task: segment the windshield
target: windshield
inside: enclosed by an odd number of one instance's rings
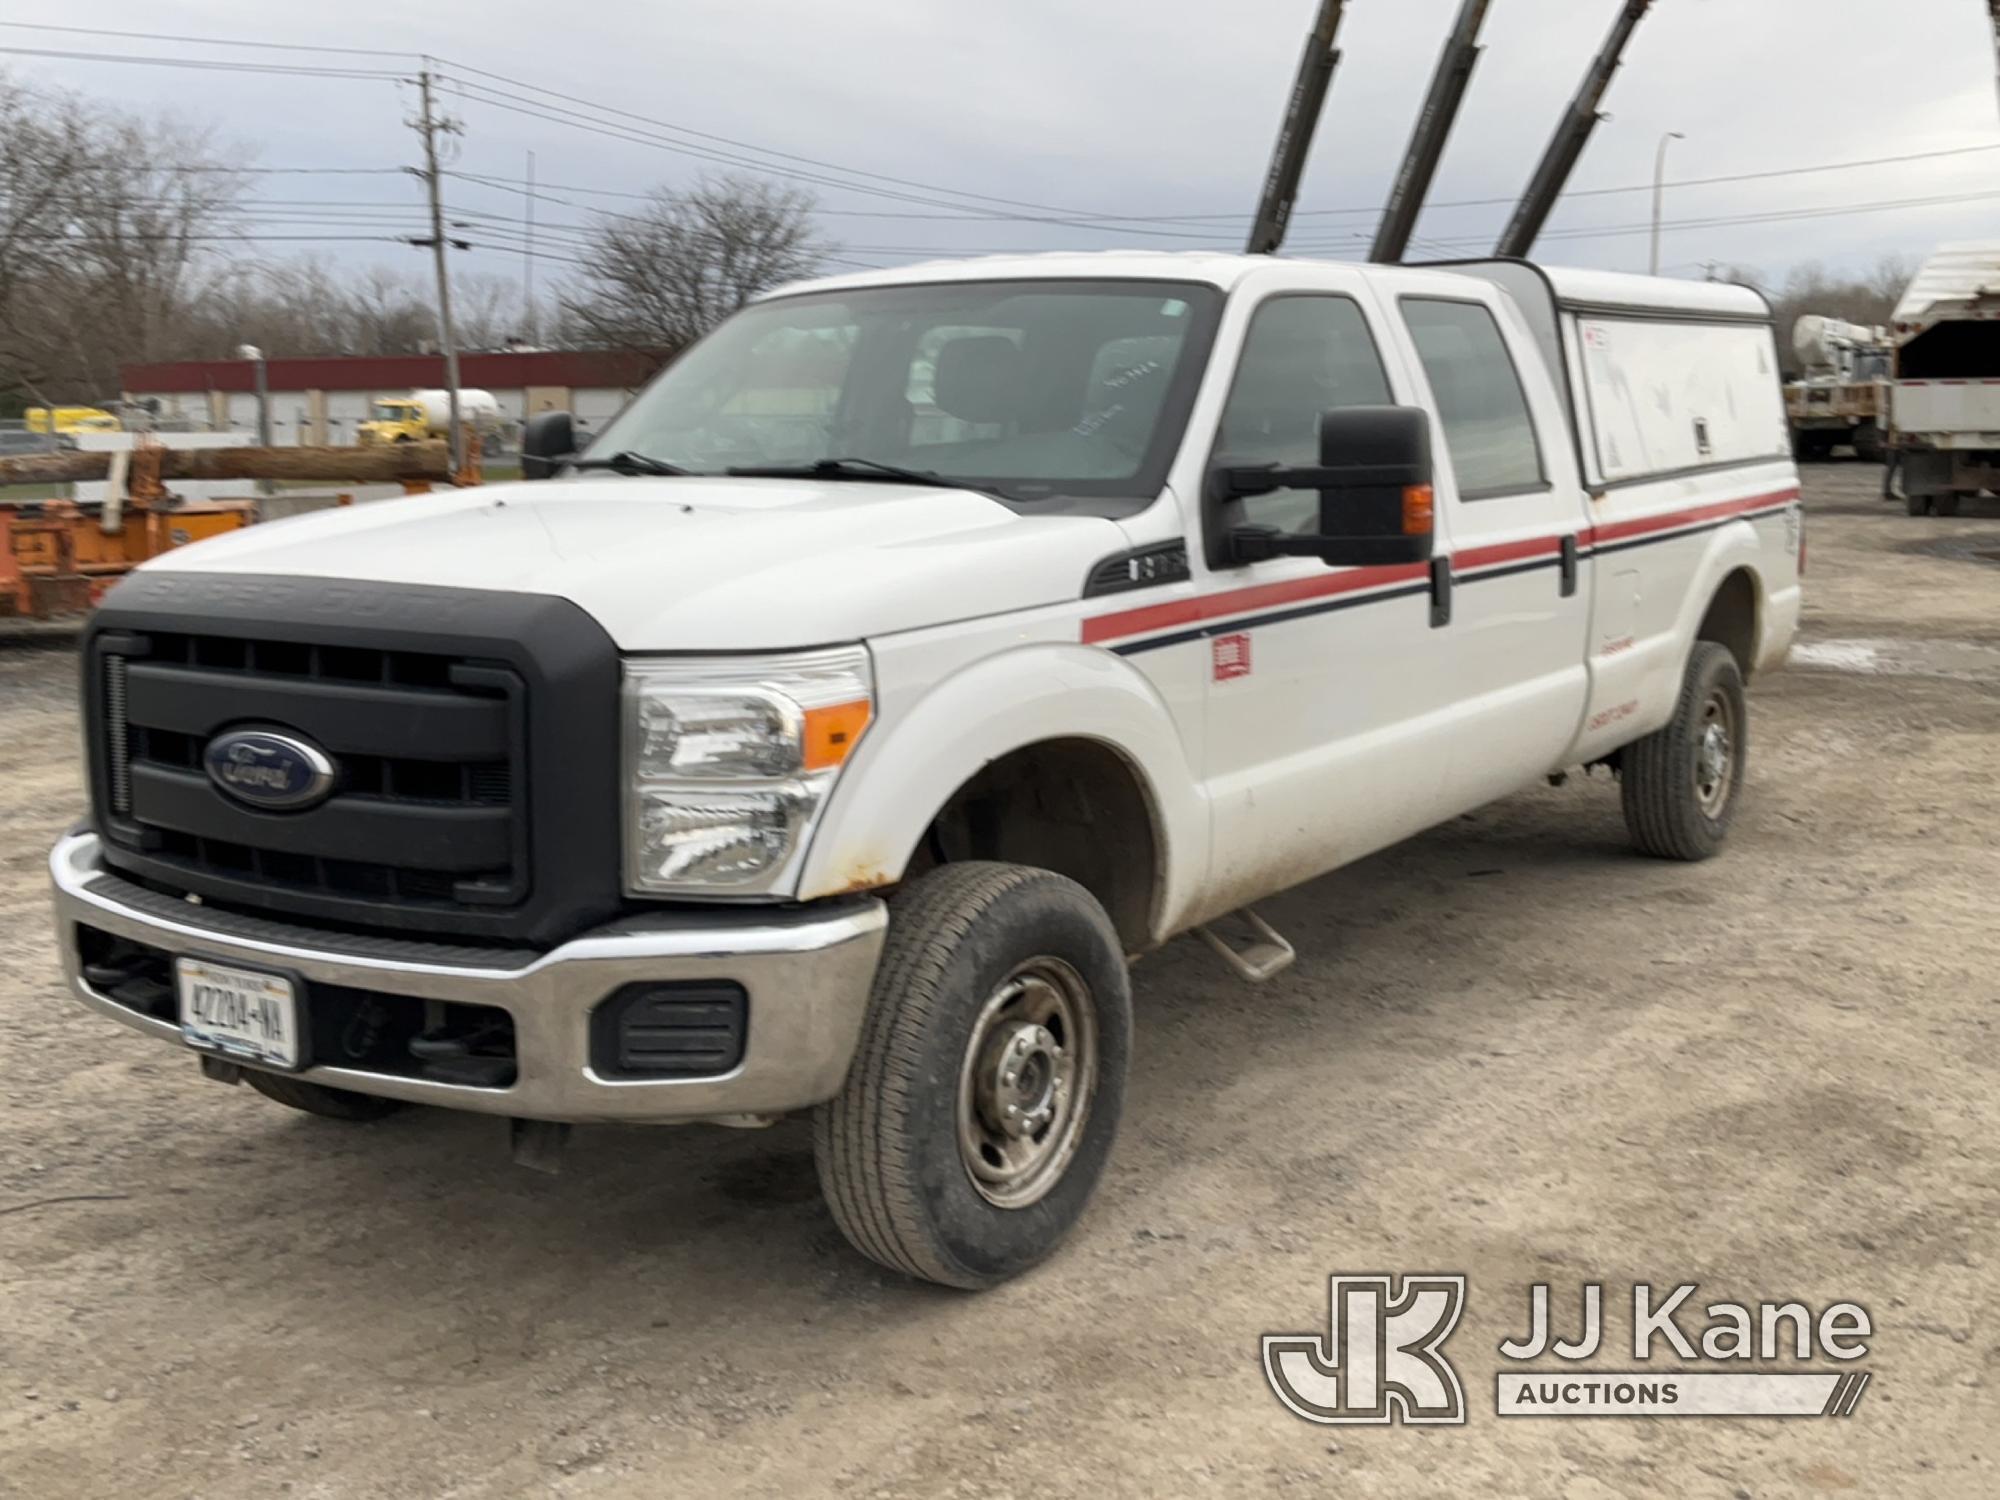
[[[1087,282],[1042,280],[878,287],[777,298],[745,308],[680,357],[593,442],[586,456],[601,459],[629,451],[700,474],[736,467],[789,467],[836,459],[860,460],[931,473],[1027,500],[1054,494],[1151,498],[1158,493],[1186,419],[1222,299],[1213,287],[1164,281]]]
[[[372,416],[374,420],[387,421],[403,421],[411,414],[412,407],[409,402],[379,401],[372,406]]]

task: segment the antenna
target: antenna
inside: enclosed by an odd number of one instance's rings
[[[1456,23],[1445,42],[1426,100],[1417,120],[1369,258],[1375,263],[1397,263],[1403,259],[1481,51],[1476,41],[1491,0],[1464,0]]]

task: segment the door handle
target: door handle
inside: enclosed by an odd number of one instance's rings
[[[1560,591],[1561,597],[1572,597],[1578,590],[1579,549],[1576,535],[1572,533],[1561,538],[1561,578]]]
[[[1430,621],[1432,628],[1439,628],[1449,624],[1451,619],[1452,590],[1453,582],[1451,560],[1448,555],[1434,555],[1430,562],[1430,584],[1431,588]]]

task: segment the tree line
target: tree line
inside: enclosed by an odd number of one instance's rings
[[[339,231],[295,209],[276,215],[305,225],[276,225],[251,191],[257,179],[205,129],[179,120],[137,117],[74,93],[37,87],[0,74],[0,416],[40,403],[97,402],[118,394],[120,365],[233,357],[246,342],[274,357],[427,353],[440,337],[428,260],[411,253],[408,265],[346,263],[319,253],[261,254],[260,239]],[[539,343],[563,347],[677,349],[769,286],[815,273],[829,248],[816,235],[811,195],[758,180],[723,177],[682,192],[657,191],[632,211],[595,215],[580,242],[561,249],[576,264],[538,308],[526,307],[518,277],[470,270],[453,274],[454,330],[461,349],[494,349],[537,332]]]
[[[1792,343],[1793,328],[1799,318],[1810,314],[1830,317],[1868,327],[1890,325],[1894,309],[1919,268],[1913,257],[1885,254],[1866,273],[1845,276],[1832,273],[1821,262],[1809,261],[1794,266],[1782,276],[1769,276],[1754,267],[1730,267],[1720,278],[1752,287],[1764,295],[1772,307],[1782,369],[1796,375],[1798,362]]]

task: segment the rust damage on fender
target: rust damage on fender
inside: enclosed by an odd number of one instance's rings
[[[845,879],[826,893],[835,896],[859,893],[895,884],[896,878],[882,870],[875,861],[867,859],[851,861],[845,869]]]

